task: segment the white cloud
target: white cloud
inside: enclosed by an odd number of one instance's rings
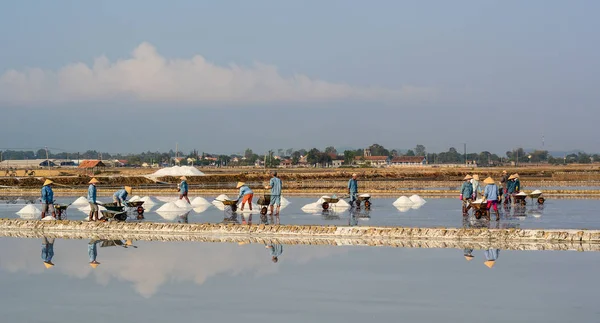
[[[104,56],[96,59],[91,67],[81,62],[65,66],[56,71],[49,71],[36,68],[31,68],[23,71],[9,70],[0,76],[0,102],[19,103],[24,104],[40,102],[75,102],[120,99],[130,99],[148,102],[179,102],[200,103],[204,102],[241,103],[294,102],[350,99],[381,100],[397,100],[429,99],[434,94],[431,89],[408,86],[397,89],[389,89],[378,87],[361,87],[316,80],[300,74],[287,77],[280,75],[275,66],[257,63],[250,67],[244,67],[233,64],[226,66],[219,66],[207,61],[201,56],[195,56],[190,59],[178,59],[170,60],[161,56],[150,43],[142,43],[132,53],[131,58],[111,62]]]

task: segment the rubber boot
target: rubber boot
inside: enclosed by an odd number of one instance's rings
[[[57,217],[56,219],[56,213],[54,212],[52,212],[52,216],[56,221]]]
[[[89,217],[89,221],[93,221],[93,213],[95,212],[91,211],[90,210]]]
[[[499,221],[500,219],[499,210],[495,210],[496,216],[496,221]]]
[[[44,219],[45,217],[45,212],[41,212],[41,219]]]

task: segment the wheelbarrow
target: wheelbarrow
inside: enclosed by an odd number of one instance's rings
[[[139,220],[144,219],[144,211],[145,211],[142,205],[144,204],[144,201],[136,201],[132,202],[126,202],[125,205],[129,208],[134,209],[137,214],[137,219]]]
[[[64,205],[62,204],[54,204],[54,207],[56,214],[58,220],[66,220],[67,218],[67,209],[71,204]]]
[[[231,212],[236,212],[237,208],[237,204],[238,200],[218,200],[225,206],[225,210],[226,212],[228,207]]]
[[[529,196],[523,192],[521,192],[521,193],[513,195],[513,200],[515,204],[519,205],[524,206],[527,204],[526,199]]]
[[[326,211],[330,208],[330,204],[334,204],[339,202],[340,199],[339,198],[331,197],[322,197],[322,198],[324,201],[321,206],[322,206],[323,210]]]
[[[108,203],[100,204],[104,207],[109,211],[114,212],[120,212],[124,211],[124,206],[120,206],[116,204],[118,203],[111,202],[113,203]]]
[[[369,194],[362,194],[357,196],[356,205],[357,203],[357,209],[361,209],[360,208],[361,203],[364,203],[365,209],[366,210],[370,210],[370,206],[373,204],[369,201],[371,197]]]
[[[532,200],[532,204],[534,199],[537,199],[537,203],[541,205],[543,205],[545,201],[545,198],[542,196],[541,196],[543,193],[539,191],[535,191],[531,193],[528,195]]]
[[[483,201],[479,202],[470,202],[470,206],[474,209],[474,215],[476,219],[480,219],[483,215],[487,216],[489,211],[487,207],[487,201]]]
[[[261,220],[263,220],[263,217],[264,215],[266,220],[266,215],[268,211],[268,206],[270,205],[271,195],[269,194],[264,194],[264,195],[258,198],[257,203],[260,207]]]
[[[128,217],[126,211],[113,211],[106,209],[108,210],[102,210],[101,212],[104,218],[108,220],[109,221],[116,221],[121,222],[126,221]]]

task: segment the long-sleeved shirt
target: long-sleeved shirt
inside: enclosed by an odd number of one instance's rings
[[[497,200],[498,198],[498,188],[496,184],[489,184],[485,187],[484,191],[484,195],[486,199],[486,200],[491,201]]]
[[[515,192],[515,184],[516,184],[514,180],[509,180],[507,183],[507,192],[510,194]]]
[[[272,177],[270,181],[269,185],[271,188],[271,195],[275,196],[279,196],[281,195],[282,187],[282,180],[277,177]]]
[[[97,189],[95,185],[91,184],[90,185],[88,189],[88,201],[91,203],[95,203],[97,202],[96,197],[97,199]]]
[[[271,244],[273,245],[269,245],[271,253],[271,256],[275,257],[279,257],[282,254],[283,250],[283,246],[280,244]]]
[[[188,185],[186,181],[184,180],[183,179],[179,186],[180,188],[180,193],[187,193],[188,191]]]
[[[518,178],[514,180],[514,192],[520,192],[520,188],[521,188],[520,184],[520,180]]]
[[[461,187],[461,191],[460,192],[465,199],[467,198],[471,198],[473,193],[473,187],[471,183],[467,181],[464,181]]]
[[[253,194],[253,192],[248,186],[244,185],[240,187],[240,192],[238,198],[239,199],[244,196],[249,194]]]
[[[484,253],[486,260],[490,261],[496,261],[499,257],[500,250],[498,249],[487,249],[489,250],[485,250]]]
[[[54,201],[53,191],[51,187],[48,185],[44,186],[43,185],[41,192],[41,199],[42,203],[49,204],[53,203]]]
[[[348,183],[348,189],[350,193],[357,193],[358,191],[358,181],[355,179],[350,179]]]
[[[119,202],[121,202],[125,201],[128,195],[127,191],[125,189],[121,189],[117,191],[113,194],[114,198],[115,196]]]
[[[506,189],[507,189],[508,179],[509,176],[507,175],[503,175],[501,178],[501,183],[503,188]]]
[[[473,194],[475,194],[475,199],[477,199],[477,196],[481,193],[481,189],[479,180],[472,179],[471,181],[473,189]]]

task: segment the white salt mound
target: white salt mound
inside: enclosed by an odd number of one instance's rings
[[[395,201],[393,203],[394,206],[412,206],[414,203],[409,198],[405,196],[401,196]]]
[[[164,219],[172,221],[178,218],[178,217],[186,215],[189,211],[179,209],[178,211],[161,211],[157,210],[156,213]]]
[[[370,194],[361,194],[358,196],[363,197],[370,197]]]
[[[415,204],[421,205],[427,202],[426,201],[418,195],[414,194],[409,199]]]
[[[191,205],[195,207],[199,206],[210,205],[210,202],[207,200],[201,197],[196,197],[191,201]]]
[[[283,207],[289,205],[291,202],[284,197],[279,198],[281,199],[281,206]]]
[[[160,202],[156,199],[149,196],[145,196],[140,199],[142,201],[144,201],[144,206],[151,205],[155,205],[159,203]]]
[[[175,202],[169,202],[167,203],[166,203],[156,210],[157,213],[161,212],[181,212],[186,210],[182,210]]]
[[[538,190],[534,190],[531,194],[542,194],[542,191]]]
[[[40,217],[41,215],[41,210],[40,210],[33,205],[32,204],[28,204],[16,213],[23,219],[35,219]]]
[[[201,213],[205,211],[209,208],[210,208],[210,204],[206,204],[208,205],[204,205],[196,206],[193,208],[194,212],[199,213]]]
[[[183,200],[177,200],[175,203],[175,205],[182,209],[188,209],[188,210],[192,208],[192,207],[187,201]]]
[[[350,207],[350,204],[344,200],[342,199],[341,199],[335,204],[337,208],[338,207]]]
[[[132,197],[128,200],[131,202],[133,202],[141,200],[140,196],[136,196],[138,195]]]
[[[214,205],[222,205],[224,204],[220,201],[229,200],[231,199],[225,194],[222,194],[218,196],[212,201],[213,206]]]
[[[78,198],[73,202],[72,203],[73,206],[82,206],[89,205],[88,199],[82,196]]]
[[[150,175],[150,176],[154,177],[175,176],[204,176],[205,174],[196,168],[191,166],[175,166],[171,167],[163,168]]]
[[[411,208],[411,206],[395,206],[399,211],[404,213],[405,212],[409,211]]]
[[[321,203],[317,202],[313,202],[315,203],[311,203],[304,205],[301,209],[301,210],[308,213],[322,210],[322,208]]]
[[[90,212],[91,208],[88,202],[88,205],[83,207],[79,207],[78,209],[83,212]],[[106,210],[106,208],[100,205],[98,205],[99,211],[99,215],[101,210]]]

